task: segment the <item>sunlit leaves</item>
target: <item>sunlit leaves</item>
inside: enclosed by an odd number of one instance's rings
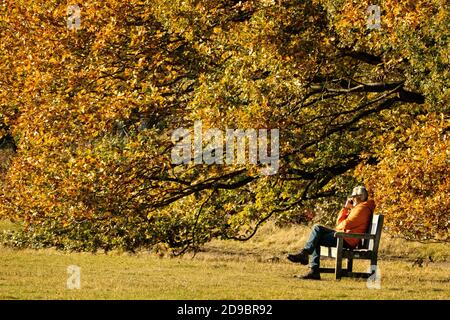
[[[367,31],[366,1],[305,1],[295,0],[265,1],[131,0],[85,1],[81,4],[81,29],[67,30],[67,1],[4,1],[0,14],[0,137],[13,137],[18,151],[9,155],[2,166],[1,214],[25,222],[26,229],[37,243],[68,248],[87,249],[123,247],[128,250],[161,242],[179,250],[200,245],[214,237],[228,238],[251,234],[258,223],[269,217],[310,221],[316,208],[321,213],[335,210],[355,181],[351,176],[352,170],[363,159],[367,160],[366,174],[382,183],[389,176],[398,176],[404,189],[439,194],[446,186],[446,172],[442,171],[444,184],[431,184],[443,167],[442,146],[433,135],[420,136],[421,128],[427,132],[446,110],[448,98],[448,14],[441,1],[381,1],[381,29]],[[202,120],[205,129],[280,129],[281,166],[277,176],[269,178],[259,176],[257,166],[247,164],[220,166],[195,165],[177,166],[170,162],[171,132],[180,127],[190,128],[196,120]],[[412,216],[387,214],[387,224],[410,237]],[[440,222],[449,214],[444,211],[443,219],[422,220],[421,239],[436,233],[445,238]],[[397,208],[392,199],[381,196],[381,185],[374,187],[381,209]],[[406,193],[394,201],[413,203],[418,208],[418,202]],[[397,153],[405,144],[411,147],[403,158]],[[429,179],[421,185],[420,174]],[[426,116],[436,110],[436,119]],[[374,160],[380,160],[379,166],[372,167]],[[424,147],[432,142],[435,150]]]
[[[360,174],[374,193],[376,201],[380,204],[379,211],[386,215],[386,223],[391,233],[401,235],[409,239],[448,241],[450,237],[450,223],[449,219],[450,209],[449,195],[450,185],[449,173],[450,161],[448,130],[450,123],[448,117],[432,114],[421,117],[409,127],[401,127],[381,139],[381,151],[379,156],[383,159],[378,165],[362,167]]]

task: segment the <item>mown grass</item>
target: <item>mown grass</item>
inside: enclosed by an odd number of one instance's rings
[[[380,289],[368,289],[364,280],[350,279],[335,281],[332,274],[324,274],[321,281],[303,281],[293,278],[293,275],[305,272],[307,267],[292,264],[284,259],[284,254],[298,249],[307,236],[307,228],[296,227],[280,229],[269,223],[258,235],[248,242],[224,241],[213,241],[194,257],[190,254],[177,258],[146,252],[131,254],[114,252],[107,254],[73,253],[60,252],[52,249],[38,250],[17,250],[0,246],[0,299],[450,299],[450,269],[447,246],[442,244],[427,245],[406,243],[400,248],[390,245],[392,240],[386,238],[383,250],[393,250],[384,253],[379,262],[382,277]],[[81,289],[67,289],[67,268],[70,264],[81,267]],[[413,266],[412,262],[416,256],[427,256],[432,254],[436,261],[422,267]],[[369,263],[359,260],[355,265],[356,270],[365,271]],[[389,259],[403,252],[415,254],[404,259]],[[10,228],[11,224],[1,223],[0,228]],[[330,267],[334,261],[324,261]]]

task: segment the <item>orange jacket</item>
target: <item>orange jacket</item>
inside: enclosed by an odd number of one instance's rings
[[[366,232],[372,215],[375,208],[375,202],[372,200],[360,203],[354,207],[350,210],[345,208],[340,211],[338,216],[337,221],[336,231],[348,233],[364,233]],[[361,239],[349,238],[348,239],[344,239],[352,248],[356,247]]]

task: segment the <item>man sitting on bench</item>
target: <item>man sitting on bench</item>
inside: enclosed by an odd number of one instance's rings
[[[336,231],[348,233],[365,233],[371,220],[372,215],[375,208],[375,204],[373,200],[368,200],[368,192],[364,186],[356,186],[347,200],[345,206],[338,214],[336,230],[330,229],[316,224],[311,231],[309,239],[302,250],[297,254],[289,254],[287,257],[291,262],[300,263],[304,265],[308,264],[309,255],[311,255],[310,268],[308,273],[297,278],[304,279],[311,279],[320,280],[320,246],[333,247],[337,247],[337,238],[333,237]],[[352,249],[356,247],[361,239],[349,238],[344,238],[344,248]]]

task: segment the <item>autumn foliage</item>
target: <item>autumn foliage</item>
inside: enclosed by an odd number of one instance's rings
[[[248,239],[266,219],[306,222],[312,219],[311,212],[324,211],[323,222],[340,206],[354,183],[364,182],[370,187],[391,232],[415,240],[450,240],[448,127],[449,76],[448,13],[444,1],[380,1],[382,25],[379,30],[367,30],[367,1],[233,0],[218,1],[176,0],[84,1],[78,4],[81,10],[81,29],[69,30],[67,26],[67,1],[3,0],[0,7],[0,126],[1,167],[0,216],[22,223],[23,231],[3,236],[5,242],[21,246],[54,246],[65,249],[88,250],[121,248],[130,250],[162,243],[181,253],[215,238]],[[259,175],[258,165],[175,165],[171,162],[172,132],[179,127],[191,128],[196,120],[202,120],[204,128],[280,129],[280,167],[276,176]]]
[[[431,115],[418,117],[410,127],[403,128],[399,127],[390,134],[380,138],[381,161],[375,166],[361,167],[360,175],[372,190],[379,205],[379,211],[386,214],[388,230],[393,234],[400,235],[408,239],[423,240],[448,240],[450,203],[449,191],[450,183],[448,176],[450,156],[450,147],[448,139],[448,125],[443,115],[429,114]]]

